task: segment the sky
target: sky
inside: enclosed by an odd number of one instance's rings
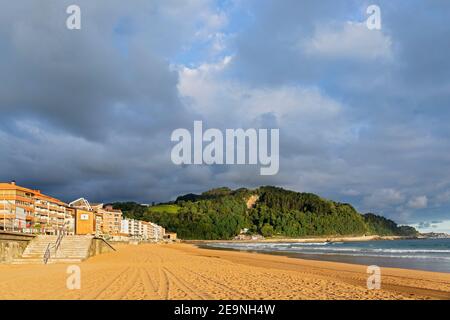
[[[450,231],[450,23],[450,2],[445,0],[354,1],[258,0],[203,0],[127,1],[43,0],[2,1],[0,16],[0,181],[16,180],[18,184],[37,189],[68,202],[82,196],[94,202],[133,200],[146,203],[172,200],[181,194],[201,192],[213,187],[226,186],[233,188],[275,185],[302,192],[313,192],[330,199],[353,204],[358,211],[381,214],[403,224],[415,224],[423,229]],[[280,170],[276,176],[261,176],[257,165],[215,165],[175,166],[170,159],[172,131],[178,128],[192,129],[194,120],[200,120],[209,128],[280,128]],[[81,30],[68,30],[66,8],[74,3],[81,8]],[[380,6],[382,22],[380,30],[369,30],[366,25],[368,5]]]

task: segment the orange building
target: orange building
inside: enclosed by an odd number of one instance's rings
[[[63,231],[70,232],[70,224],[72,216],[65,203],[59,200],[41,193],[40,190],[34,190],[18,186],[14,181],[9,183],[0,183],[0,229],[6,230],[26,232],[40,232],[46,234],[57,234]]]
[[[91,205],[87,200],[83,198],[79,198],[68,205],[75,211],[75,235],[86,235],[91,234],[89,235],[97,234],[97,218],[94,209]]]
[[[77,209],[82,209],[94,213],[94,224],[95,228],[94,233],[98,235],[102,234],[105,235],[115,236],[120,234],[121,229],[122,211],[120,210],[113,209],[111,205],[104,206],[103,203],[89,203],[89,201],[83,198],[80,198],[70,203],[70,207]]]
[[[94,212],[81,209],[76,209],[75,222],[75,234],[78,235],[94,235],[96,230],[95,212],[94,214]]]
[[[106,205],[101,212],[102,212],[103,216],[103,233],[105,234],[114,235],[118,235],[121,231],[122,212],[121,210],[113,209],[112,205]]]

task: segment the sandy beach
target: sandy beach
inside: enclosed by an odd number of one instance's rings
[[[450,299],[450,274],[387,268],[382,268],[382,286],[380,290],[368,290],[366,286],[367,275],[365,266],[319,261],[303,260],[280,256],[252,253],[218,250],[202,249],[190,244],[143,244],[141,245],[117,245],[117,251],[93,257],[79,264],[81,271],[81,290],[69,290],[66,286],[68,264],[43,265],[0,265],[0,299]]]

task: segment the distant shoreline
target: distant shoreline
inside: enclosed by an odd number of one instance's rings
[[[221,242],[230,243],[264,243],[268,242],[273,243],[284,242],[289,243],[314,243],[337,242],[353,242],[368,241],[391,240],[416,239],[422,239],[418,237],[404,236],[383,236],[373,235],[371,236],[343,236],[335,237],[331,236],[327,237],[319,237],[297,238],[271,238],[252,240],[182,240],[182,242],[187,243],[217,243]]]
[[[450,239],[429,239],[407,238],[395,239],[391,237],[377,238],[373,240],[366,239],[361,241],[360,237],[334,239],[335,241],[318,241],[310,242],[311,239],[299,239],[295,242],[291,241],[210,241],[191,243],[199,248],[221,250],[267,254],[307,260],[324,261],[362,265],[376,265],[382,267],[398,268],[450,273],[448,262],[450,257],[448,249],[440,250],[442,243],[438,243],[438,247],[433,247],[434,241],[442,241],[447,240],[444,247],[449,249]],[[336,241],[337,240],[348,240],[346,241]]]

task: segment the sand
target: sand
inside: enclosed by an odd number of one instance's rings
[[[366,285],[367,275],[365,266],[306,260],[256,253],[201,249],[189,244],[143,244],[117,246],[117,251],[97,256],[78,264],[81,271],[81,290],[69,290],[66,285],[68,265],[62,264],[46,265],[0,265],[0,299],[450,299],[450,274],[387,268],[382,268],[382,286],[380,290],[368,290]]]

